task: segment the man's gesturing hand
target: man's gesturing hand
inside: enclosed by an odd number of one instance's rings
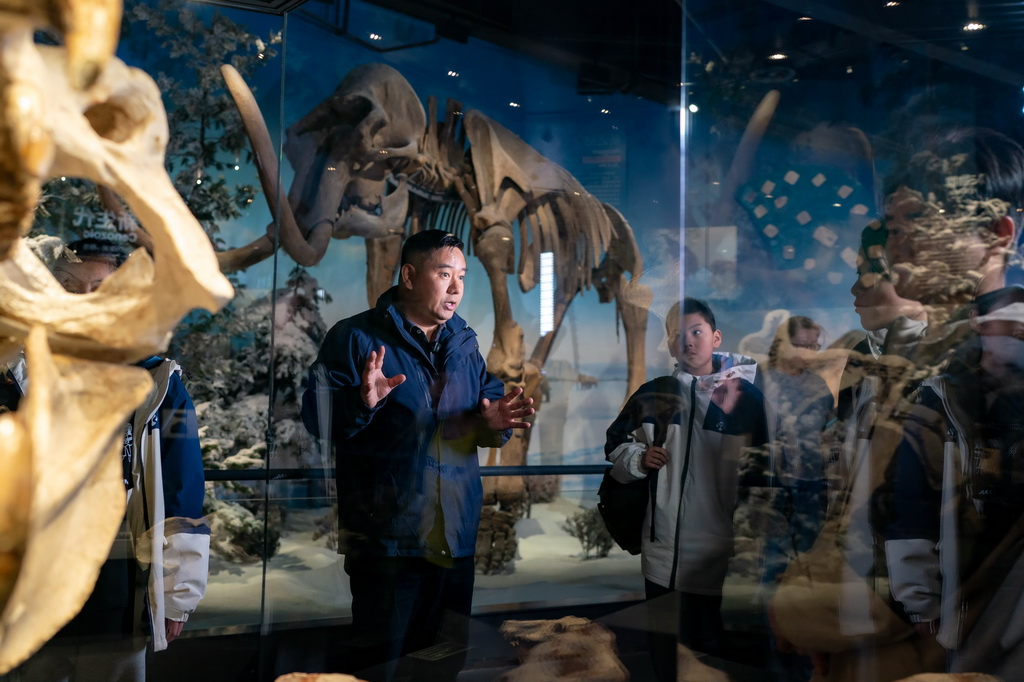
[[[384,376],[382,369],[385,352],[385,348],[382,344],[378,351],[371,351],[366,364],[362,373],[360,391],[363,402],[372,409],[396,387],[407,379],[403,373],[390,378]]]
[[[488,427],[496,431],[503,431],[510,428],[530,428],[531,424],[521,420],[536,413],[532,407],[533,399],[522,396],[523,392],[522,387],[517,387],[501,398],[494,401],[484,398],[481,404],[481,413]]]

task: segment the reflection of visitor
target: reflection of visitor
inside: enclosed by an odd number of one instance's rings
[[[647,600],[658,600],[657,608],[679,609],[678,640],[691,649],[713,654],[720,653],[722,588],[733,547],[733,513],[737,497],[740,455],[744,448],[762,445],[767,440],[761,392],[753,385],[757,365],[748,357],[714,352],[723,341],[712,311],[704,302],[689,297],[672,307],[665,321],[670,351],[679,364],[671,377],[660,377],[640,387],[608,429],[605,450],[613,477],[622,484],[656,476],[643,529],[642,562]],[[675,680],[676,641],[652,632],[652,657],[660,680]]]
[[[341,664],[368,679],[391,679],[401,656],[442,643],[449,647],[442,655],[417,661],[412,672],[416,680],[454,680],[464,663],[475,574],[474,558],[483,494],[476,448],[502,446],[514,428],[529,427],[522,419],[534,413],[519,388],[504,396],[502,383],[487,371],[474,332],[455,312],[462,299],[466,266],[462,241],[439,230],[426,230],[407,238],[402,249],[399,284],[383,294],[373,309],[337,323],[324,340],[303,397],[302,417],[309,432],[333,443],[336,451],[340,549],[353,594],[349,658]]]
[[[146,632],[139,629],[148,622],[154,650],[159,652],[180,636],[185,623],[206,592],[211,531],[202,516],[205,483],[195,410],[180,377],[182,371],[174,361],[154,356],[138,364],[150,372],[156,386],[126,426],[123,460],[124,481],[127,497],[127,516],[93,590],[79,614],[31,659],[11,673],[9,679],[31,681],[143,681],[146,673]],[[121,265],[128,254],[118,244],[89,238],[68,245],[66,253],[54,262],[54,276],[71,293],[91,293]],[[15,411],[31,377],[25,376],[23,360],[8,371],[9,380],[5,406]]]
[[[1019,676],[1024,660],[1024,629],[1019,618],[1024,612],[1021,596],[1024,588],[1024,467],[1017,453],[1024,451],[1024,433],[1019,425],[1024,409],[1024,287],[1008,287],[977,297],[972,325],[979,333],[960,348],[946,373],[922,385],[905,424],[905,429],[883,503],[892,516],[884,531],[892,591],[920,633],[934,637],[950,652],[953,671],[987,672],[1009,680]]]
[[[833,397],[824,379],[809,370],[821,347],[823,328],[808,317],[792,316],[780,324],[768,352],[768,363],[762,377],[771,446],[774,489],[770,492],[775,522],[770,524],[765,536],[762,582],[769,593],[778,577],[798,554],[809,549],[820,532],[826,504],[825,459],[822,444],[822,434],[833,408]],[[790,680],[808,680],[812,671],[809,659],[786,654],[774,656],[771,664],[780,678]]]
[[[810,549],[800,554],[781,577],[768,611],[780,648],[791,646],[810,653],[815,663],[815,680],[892,680],[944,668],[944,654],[933,638],[917,633],[888,589],[885,547],[877,522],[885,517],[871,498],[883,481],[902,436],[902,423],[908,408],[905,398],[926,379],[936,374],[969,332],[965,306],[975,296],[1004,286],[1007,246],[1014,242],[1016,207],[1024,204],[1024,149],[1004,136],[985,130],[957,130],[903,161],[886,181],[886,216],[863,230],[857,281],[851,291],[868,339],[852,352],[843,376],[829,461],[829,504],[822,530]]]
[[[823,379],[808,369],[821,346],[822,328],[811,319],[803,316],[792,316],[780,326],[770,349],[764,379],[764,392],[775,465],[773,472],[783,494],[779,501],[788,524],[785,534],[767,538],[765,579],[771,584],[796,553],[808,549],[819,531],[825,506],[825,489],[824,454],[822,450],[822,432],[832,411],[833,401],[831,392]]]

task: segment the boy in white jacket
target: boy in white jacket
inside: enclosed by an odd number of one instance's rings
[[[644,528],[641,552],[647,599],[668,605],[679,599],[678,642],[704,653],[719,654],[722,588],[733,547],[733,513],[737,500],[740,454],[747,448],[761,446],[768,440],[762,393],[753,384],[757,366],[751,358],[715,352],[723,340],[710,307],[701,300],[686,298],[671,309],[665,321],[670,351],[678,364],[672,376],[656,378],[637,389],[607,431],[606,458],[613,463],[610,475],[622,484],[654,476]],[[652,654],[659,678],[674,680],[675,643],[656,636],[652,638]]]

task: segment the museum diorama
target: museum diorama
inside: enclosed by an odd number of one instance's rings
[[[1009,4],[984,1],[649,0],[641,5],[420,0],[0,0],[0,431],[7,465],[0,572],[0,679],[5,680],[696,680],[1015,680],[1021,668],[1024,517],[1020,414],[1024,406],[1024,277],[1019,242],[1024,204],[1023,21]]]

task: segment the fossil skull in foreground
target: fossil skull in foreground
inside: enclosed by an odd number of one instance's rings
[[[210,242],[175,190],[163,164],[169,129],[158,89],[152,78],[112,57],[121,16],[121,0],[0,0],[0,360],[11,361],[24,348],[30,384],[19,411],[0,416],[0,456],[6,472],[0,494],[0,675],[21,663],[75,615],[89,594],[124,514],[125,492],[119,469],[124,423],[153,385],[146,371],[120,365],[163,350],[180,318],[195,307],[216,311],[232,296],[231,286],[221,274]],[[44,182],[62,176],[88,179],[120,195],[151,238],[153,256],[140,249],[93,294],[67,294],[24,241]],[[33,31],[45,26],[63,34],[66,48],[41,47],[33,42]]]

